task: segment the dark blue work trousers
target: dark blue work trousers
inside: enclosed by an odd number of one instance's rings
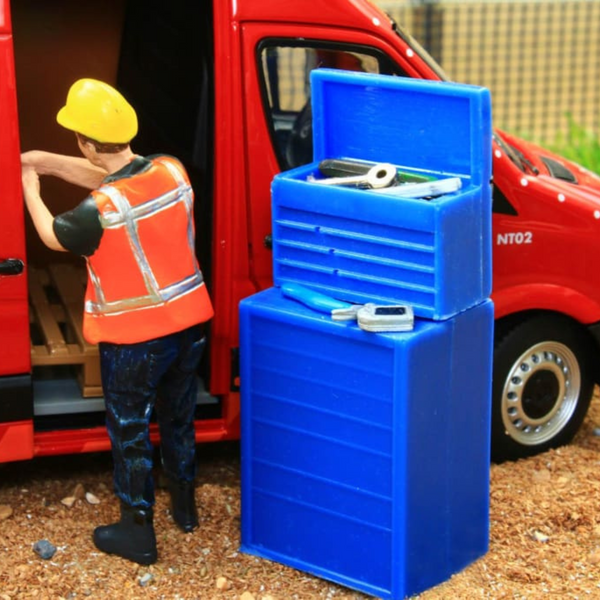
[[[106,423],[111,442],[114,465],[114,485],[116,495],[127,505],[140,508],[150,508],[154,503],[154,483],[152,473],[153,448],[150,441],[149,426],[153,408],[156,413],[161,439],[161,453],[164,472],[173,481],[193,481],[196,467],[195,451],[194,413],[197,394],[196,372],[205,344],[202,325],[197,325],[182,331],[146,342],[127,344],[99,343],[101,372],[106,408]]]

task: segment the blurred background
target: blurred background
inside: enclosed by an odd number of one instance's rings
[[[600,173],[600,0],[374,0],[377,4],[408,30],[442,67],[451,80],[485,86],[492,92],[494,126],[543,145]]]

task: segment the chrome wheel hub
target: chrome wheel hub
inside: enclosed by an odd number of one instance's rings
[[[524,445],[539,445],[555,437],[567,424],[575,411],[580,394],[581,380],[579,365],[575,356],[569,348],[561,343],[548,341],[535,345],[522,354],[515,362],[509,371],[503,390],[501,407],[503,423],[507,433],[516,441]]]

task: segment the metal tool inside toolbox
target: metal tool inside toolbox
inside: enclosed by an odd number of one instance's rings
[[[324,185],[332,185],[351,186],[363,189],[368,189],[405,198],[413,198],[430,199],[455,192],[461,189],[462,185],[460,178],[456,177],[437,179],[432,176],[418,175],[398,170],[395,166],[388,163],[374,163],[336,159],[325,159],[319,163],[319,171],[328,177],[321,179],[309,174],[308,181]]]

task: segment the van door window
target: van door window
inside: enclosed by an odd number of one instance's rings
[[[276,41],[262,43],[259,48],[259,72],[262,78],[263,102],[270,128],[274,147],[282,170],[306,164],[312,161],[312,116],[310,98],[310,72],[317,68],[332,68],[372,73],[404,75],[390,59],[378,50],[372,48],[340,45],[320,45],[316,44],[291,45]]]

